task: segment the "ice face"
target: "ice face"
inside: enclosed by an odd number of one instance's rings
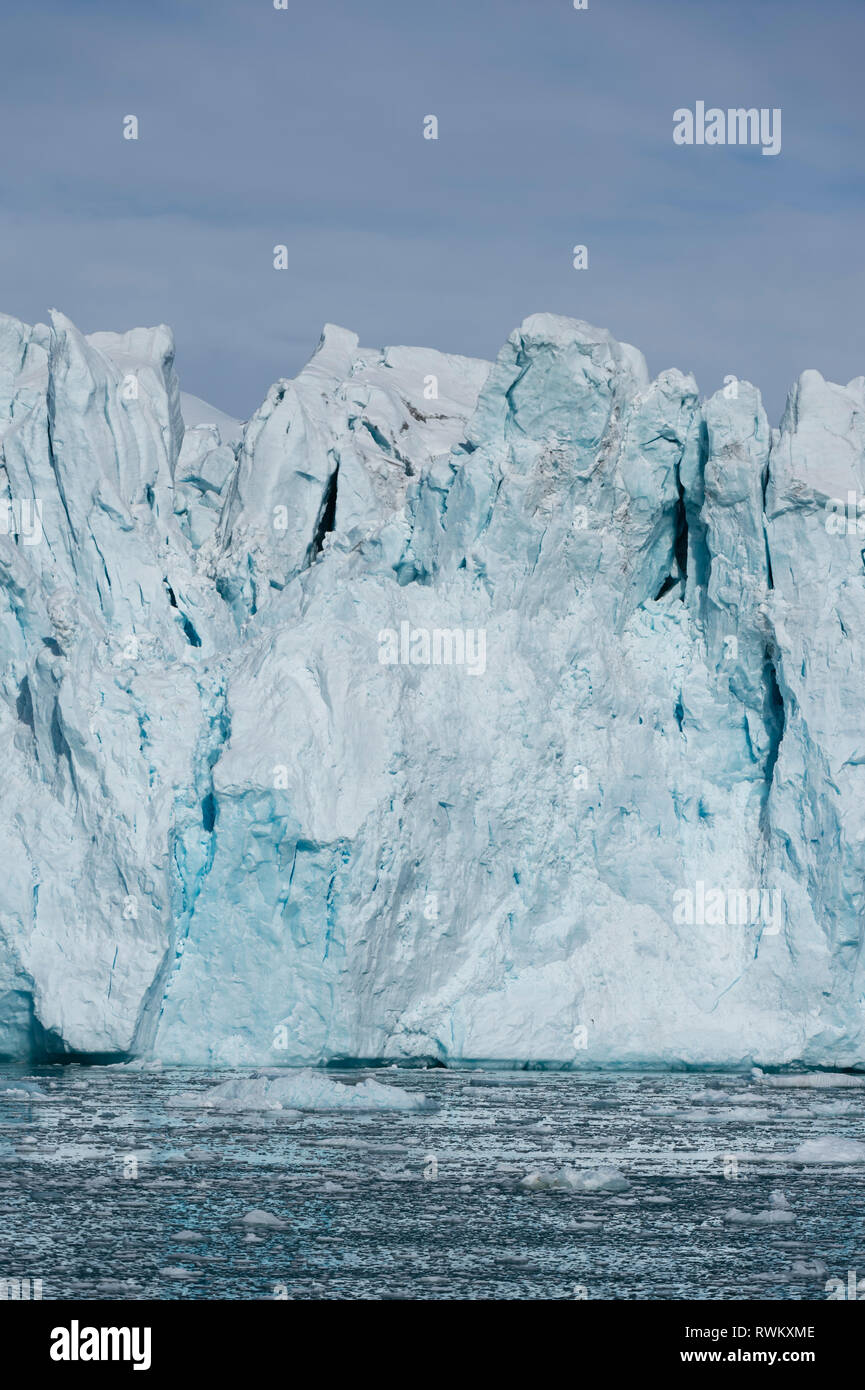
[[[859,934],[863,902],[865,572],[857,505],[865,490],[865,383],[836,386],[807,371],[793,390],[779,431],[771,431],[756,388],[735,380],[704,402],[692,378],[670,370],[650,382],[641,354],[586,323],[543,314],[526,319],[491,364],[418,349],[363,350],[354,334],[328,325],[315,356],[295,380],[278,382],[245,427],[178,391],[169,329],[83,336],[61,314],[34,328],[0,317],[0,634],[6,776],[0,823],[5,878],[0,910],[0,1055],[152,1054],[168,1062],[305,1063],[330,1058],[532,1059],[581,1066],[638,1064],[855,1066],[864,1062]]]

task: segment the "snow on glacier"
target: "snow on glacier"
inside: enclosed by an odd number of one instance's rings
[[[269,1065],[341,1058],[525,1059],[579,1065],[864,1065],[860,923],[865,902],[865,745],[862,732],[865,570],[858,526],[828,526],[832,501],[865,492],[865,378],[840,387],[807,370],[792,389],[779,431],[770,428],[757,390],[743,381],[702,401],[693,378],[671,369],[651,382],[641,353],[580,321],[535,314],[510,336],[494,365],[416,348],[362,349],[355,334],[328,324],[310,364],[292,381],[278,381],[245,426],[180,390],[166,327],[85,336],[58,312],[47,327],[0,319],[0,636],[4,656],[0,715],[8,764],[0,821],[5,880],[0,900],[0,1056],[153,1056],[167,1062]],[[41,536],[24,528],[22,504],[39,501]]]

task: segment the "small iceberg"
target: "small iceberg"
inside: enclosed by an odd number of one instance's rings
[[[621,1172],[611,1167],[603,1167],[596,1170],[581,1172],[566,1166],[557,1172],[547,1172],[537,1171],[527,1174],[521,1181],[520,1186],[530,1191],[567,1191],[579,1193],[615,1193],[627,1190],[630,1184]]]
[[[242,1219],[246,1225],[274,1229],[282,1229],[286,1228],[286,1223],[274,1214],[262,1209],[254,1209],[244,1215]]]
[[[843,1164],[865,1162],[865,1143],[833,1136],[826,1136],[804,1141],[788,1157],[791,1162],[804,1163]]]
[[[39,1086],[32,1082],[21,1080],[16,1080],[6,1087],[0,1090],[0,1096],[18,1100],[20,1099],[47,1098]]]
[[[338,1082],[310,1069],[271,1075],[257,1075],[232,1079],[203,1091],[188,1091],[168,1100],[168,1104],[175,1107],[211,1109],[227,1111],[329,1111],[346,1109],[372,1111],[416,1111],[430,1109],[430,1103],[424,1095],[413,1093],[369,1079],[354,1085]]]
[[[749,1213],[733,1208],[726,1212],[723,1219],[726,1223],[751,1226],[780,1225],[785,1225],[793,1223],[796,1215],[790,1210],[786,1197],[782,1192],[776,1191],[771,1194],[770,1201],[770,1208],[756,1213]]]
[[[860,1089],[865,1087],[865,1075],[852,1074],[844,1072],[827,1072],[780,1074],[766,1074],[755,1068],[752,1073],[753,1079],[763,1085],[778,1088],[803,1088],[807,1089],[852,1088]]]

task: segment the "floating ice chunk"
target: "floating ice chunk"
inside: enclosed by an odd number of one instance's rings
[[[45,1098],[45,1093],[34,1083],[26,1081],[16,1081],[14,1084],[0,1091],[0,1096],[10,1097],[15,1099],[34,1098]]]
[[[747,1106],[731,1106],[723,1112],[712,1117],[715,1122],[740,1122],[761,1123],[767,1121],[771,1118],[771,1112],[767,1109],[749,1105]]]
[[[254,1209],[244,1215],[243,1222],[248,1225],[253,1226],[277,1229],[286,1227],[286,1223],[274,1214],[262,1209]]]
[[[725,1222],[732,1224],[751,1225],[789,1225],[796,1219],[794,1213],[790,1210],[788,1201],[784,1193],[776,1189],[770,1195],[769,1209],[754,1213],[744,1212],[734,1208],[727,1211],[724,1217]]]
[[[190,1243],[203,1241],[207,1238],[202,1234],[191,1230],[183,1230],[173,1234],[172,1240],[186,1242]]]
[[[825,1136],[818,1138],[804,1141],[789,1156],[790,1161],[804,1163],[841,1164],[865,1162],[865,1143],[833,1136]]]
[[[795,1219],[794,1213],[787,1208],[773,1208],[754,1213],[746,1212],[733,1208],[729,1209],[725,1214],[723,1219],[726,1223],[750,1226],[783,1225],[792,1224]]]
[[[771,1117],[768,1109],[750,1106],[742,1107],[729,1106],[718,1110],[712,1111],[696,1108],[682,1112],[674,1111],[668,1113],[675,1114],[677,1118],[694,1121],[699,1121],[716,1124],[739,1122],[761,1123],[766,1121]]]
[[[603,1167],[596,1170],[581,1172],[566,1166],[557,1172],[545,1172],[537,1171],[527,1174],[521,1181],[520,1186],[531,1191],[567,1191],[588,1193],[605,1192],[620,1192],[626,1190],[630,1185],[627,1179],[616,1169],[609,1167]]]
[[[138,1057],[125,1062],[105,1064],[104,1070],[133,1071],[161,1071],[164,1065],[160,1059]]]
[[[828,1266],[823,1260],[815,1259],[809,1261],[804,1259],[796,1259],[791,1266],[789,1274],[811,1278],[823,1278],[828,1270]]]
[[[503,1088],[520,1087],[529,1087],[536,1084],[536,1078],[520,1074],[516,1075],[506,1073],[504,1074],[481,1074],[473,1075],[469,1080],[468,1085],[472,1087],[499,1087]]]
[[[415,1111],[430,1108],[425,1095],[416,1094],[369,1079],[355,1085],[338,1082],[312,1070],[286,1071],[274,1076],[257,1076],[232,1079],[201,1092],[185,1092],[169,1100],[168,1104],[178,1107],[216,1109],[230,1111],[255,1110],[276,1111],[299,1110],[322,1111],[347,1109]]]
[[[766,1097],[755,1091],[743,1091],[732,1093],[713,1087],[707,1087],[688,1098],[691,1105],[696,1107],[709,1105],[729,1107],[737,1116],[741,1114],[741,1107],[765,1108]],[[768,1111],[763,1112],[768,1115]]]
[[[808,1108],[808,1113],[816,1117],[833,1117],[860,1112],[861,1102],[857,1103],[852,1101],[840,1100],[832,1102],[811,1104]]]
[[[826,1072],[767,1075],[754,1068],[754,1078],[762,1085],[778,1088],[822,1089],[827,1088],[865,1088],[865,1075],[861,1075],[844,1072]]]

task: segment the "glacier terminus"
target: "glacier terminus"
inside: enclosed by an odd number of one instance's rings
[[[756,387],[734,379],[709,399],[678,369],[650,378],[641,353],[582,321],[537,313],[511,334],[494,364],[416,348],[363,349],[354,333],[328,325],[311,360],[294,380],[278,380],[245,426],[180,391],[167,327],[85,335],[57,312],[47,327],[0,316],[0,628],[4,775],[0,812],[0,1056],[17,1060],[145,1058],[224,1067],[345,1061],[525,1062],[575,1068],[865,1066],[865,517],[865,377],[840,386],[807,369],[792,388],[779,429],[771,428]]]

